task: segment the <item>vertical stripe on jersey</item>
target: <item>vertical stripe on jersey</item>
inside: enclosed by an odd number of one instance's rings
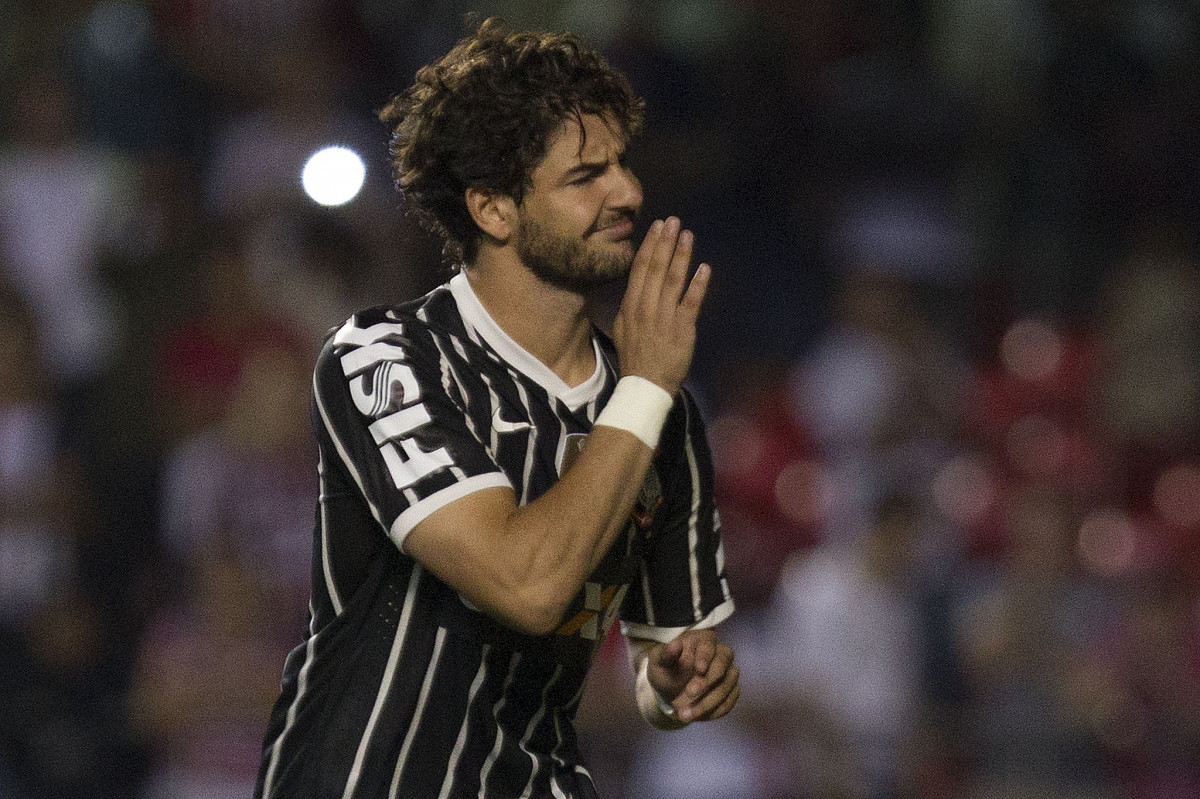
[[[487,388],[489,400],[489,410],[488,417],[492,419],[500,412],[500,400],[493,387],[492,382],[486,375],[482,374],[480,376]],[[494,422],[490,427],[489,445],[491,453],[495,453],[499,451],[499,433]]]
[[[365,485],[359,472],[333,427],[321,396],[320,388],[317,384],[317,374],[314,372],[313,385],[313,396],[325,429],[337,450],[342,462],[357,486],[373,517],[382,527],[387,528],[379,509],[370,499]]]
[[[331,559],[329,549],[329,541],[330,529],[328,515],[326,472],[324,452],[319,454],[318,468],[319,480],[320,531],[322,567],[326,590],[332,604],[335,615],[341,615],[343,608],[342,602],[333,577]]]
[[[288,733],[293,729],[299,705],[307,690],[309,672],[315,660],[314,654],[316,639],[316,635],[310,635],[305,648],[305,661],[298,674],[296,694],[287,712],[285,726],[272,745],[269,763],[264,779],[263,790],[263,799],[270,799],[272,792],[275,775],[280,759],[283,746],[288,737]]]
[[[701,502],[700,478],[690,431],[692,426],[689,404],[684,402],[685,426],[684,437],[685,449],[691,480],[692,497],[688,523],[688,556],[694,620],[699,621],[705,617],[701,605],[701,597],[699,579],[699,567],[697,555],[698,539],[698,520]]]
[[[538,426],[532,423],[528,429],[526,457],[524,465],[521,498],[520,502],[522,506],[528,503],[531,473],[535,462],[536,446],[538,435]],[[521,381],[515,380],[515,385],[525,411],[526,417],[533,421],[533,413],[526,390]]]
[[[374,705],[358,747],[342,798],[349,799],[353,794],[361,775],[362,765],[366,755],[374,729],[387,698],[407,632],[415,603],[415,597],[422,573],[422,568],[419,563],[414,563],[409,579],[408,587],[393,643]]]
[[[723,539],[718,538],[715,554],[715,563],[718,575],[721,575],[720,580],[723,596],[726,601],[731,600],[732,596],[727,579],[725,576],[726,559],[723,544]],[[714,506],[713,515],[713,526],[714,534],[719,534],[721,527],[720,517],[718,511]]]
[[[486,799],[487,779],[502,748],[504,739],[504,730],[499,721],[499,715],[507,701],[509,689],[516,674],[521,658],[521,653],[517,652],[512,656],[509,671],[501,690],[501,696],[493,707],[493,715],[497,733],[495,742],[481,769],[479,799]]]
[[[530,776],[520,799],[529,799],[536,779],[540,773],[540,762],[537,756],[528,750],[528,744],[546,712],[548,704],[547,700],[551,690],[557,683],[562,673],[562,665],[559,664],[542,692],[541,704],[538,710],[530,720],[523,737],[519,743],[519,748],[529,756],[532,764]]]
[[[650,583],[649,576],[649,568],[644,559],[640,565],[643,599],[646,621],[648,625],[655,626],[655,615]]]
[[[429,335],[438,351],[441,371],[443,388],[447,396],[453,398],[450,388],[448,376],[453,379],[464,404],[466,404],[468,392],[446,351],[444,346],[438,334],[430,329]],[[479,442],[484,443],[470,413],[464,411],[463,416],[464,421],[469,431]],[[494,461],[496,457],[495,447],[488,448],[489,455]]]
[[[417,701],[417,706],[408,727],[398,758],[397,763],[389,793],[389,799],[395,799],[412,744],[414,738],[420,726],[423,714],[428,703],[428,699],[434,676],[440,661],[441,652],[447,632],[445,627],[439,626],[430,660],[426,670]]]
[[[486,677],[487,660],[491,649],[491,644],[485,644],[482,649],[480,665],[468,692],[467,703],[463,720],[446,768],[446,773],[438,799],[448,799],[452,790],[456,768],[466,743],[472,708],[476,696]]]
[[[565,705],[556,707],[553,713],[553,719],[557,742],[551,752],[551,758],[565,768],[567,764],[564,758],[558,753],[565,743],[565,737],[562,731],[562,713],[569,712],[581,699],[586,684],[585,680],[575,694]]]

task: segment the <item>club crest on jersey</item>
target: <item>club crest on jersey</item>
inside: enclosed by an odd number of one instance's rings
[[[646,531],[650,525],[656,512],[663,502],[663,496],[661,484],[656,468],[651,464],[644,479],[632,512],[631,517],[641,531]]]
[[[588,437],[587,433],[570,433],[563,437],[560,441],[556,457],[556,468],[560,477],[575,463],[583,449]]]

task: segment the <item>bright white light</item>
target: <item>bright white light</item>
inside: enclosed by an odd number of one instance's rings
[[[365,164],[359,155],[346,147],[330,146],[321,149],[310,156],[303,169],[301,178],[304,190],[311,199],[324,206],[336,206],[345,204],[354,198],[362,187],[365,177]]]

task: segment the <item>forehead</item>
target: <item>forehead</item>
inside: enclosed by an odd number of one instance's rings
[[[605,117],[586,113],[582,118],[582,128],[577,117],[568,117],[550,139],[544,158],[534,170],[535,178],[538,173],[561,174],[582,163],[605,163],[618,157],[625,150],[626,140],[616,123]]]

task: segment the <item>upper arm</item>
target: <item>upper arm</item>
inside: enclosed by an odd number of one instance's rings
[[[510,517],[517,507],[514,493],[511,488],[491,488],[469,494],[434,511],[409,533],[405,549],[426,568],[481,610],[509,625],[527,632],[540,632],[530,620],[536,614],[537,602],[523,595],[520,569],[512,567],[512,550],[505,545],[505,530]]]
[[[329,457],[340,463],[363,498],[372,516],[397,546],[403,547],[410,531],[432,513],[480,490],[512,487],[472,429],[469,417],[451,398],[446,381],[446,367],[427,331],[371,312],[354,316],[326,343],[315,369],[313,390],[319,441]]]

